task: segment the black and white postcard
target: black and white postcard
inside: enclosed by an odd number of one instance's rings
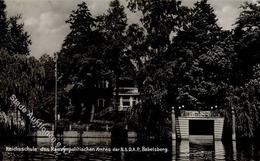
[[[0,0],[0,161],[189,161],[256,161],[260,158],[260,1],[256,0]]]

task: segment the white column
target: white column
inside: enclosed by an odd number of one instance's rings
[[[91,115],[90,122],[92,122],[94,118],[95,111],[95,107],[96,106],[92,105]]]
[[[120,110],[123,106],[123,99],[124,98],[120,97],[120,101],[119,108]]]
[[[175,140],[176,140],[176,131],[175,122],[176,122],[175,118],[175,114],[174,107],[172,107],[172,116],[171,114],[172,118],[172,139]]]
[[[233,158],[234,156],[233,160],[237,160],[237,152],[236,145],[236,141],[232,141],[233,153]]]
[[[225,160],[224,156],[225,158],[225,151],[224,146],[222,142],[223,141],[216,141],[215,140],[214,145],[215,159],[218,160]]]
[[[233,106],[232,108],[232,139],[233,141],[236,140],[236,131],[235,118],[235,112]]]
[[[179,157],[181,158],[185,158],[188,157],[187,154],[190,154],[190,149],[189,140],[182,140],[180,143],[179,151],[180,149],[179,153]]]
[[[133,98],[134,97],[130,96],[130,107],[133,107]]]
[[[176,161],[177,159],[177,147],[176,140],[172,140],[172,161]]]

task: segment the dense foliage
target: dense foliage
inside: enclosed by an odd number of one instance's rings
[[[40,104],[40,100],[42,95],[43,87],[42,83],[45,75],[44,73],[44,69],[38,61],[33,57],[27,57],[22,55],[18,55],[12,56],[7,52],[1,49],[0,54],[0,67],[1,65],[0,74],[0,103],[1,111],[8,113],[14,111],[18,112],[18,109],[14,109],[11,105],[9,98],[10,96],[15,95],[23,105],[25,105],[27,110],[32,111],[37,110],[37,106]],[[26,130],[28,133],[29,127],[29,121],[27,116],[22,115],[22,118],[26,120]]]
[[[98,82],[98,81],[104,77],[109,79],[111,73],[104,67],[103,50],[104,52],[105,39],[102,35],[101,31],[97,29],[96,19],[91,14],[85,2],[79,4],[77,9],[73,11],[66,23],[68,23],[70,27],[71,31],[66,37],[62,46],[62,48],[58,56],[58,71],[60,79],[58,84],[59,92],[59,98],[63,100],[62,103],[64,104],[59,104],[59,112],[62,113],[63,117],[68,118],[72,121],[78,121],[89,122],[92,105],[96,103],[98,93],[95,86]]]
[[[7,50],[9,54],[13,55],[17,54],[24,55],[29,55],[30,53],[29,46],[31,45],[31,41],[28,34],[24,29],[24,24],[19,22],[22,18],[21,15],[19,15],[12,17],[8,18],[6,12],[6,5],[4,1],[5,0],[0,0],[0,36],[1,34],[0,43],[0,48]]]
[[[161,137],[166,135],[169,126],[172,107],[179,107],[189,110],[210,110],[214,109],[224,111],[228,126],[231,122],[231,109],[235,109],[238,137],[254,138],[259,134],[260,74],[260,50],[259,46],[260,2],[252,3],[247,2],[241,6],[242,11],[236,22],[234,30],[225,31],[218,25],[216,16],[213,9],[207,0],[198,1],[190,8],[181,5],[181,2],[173,0],[166,1],[150,0],[128,0],[128,8],[134,12],[141,12],[140,24],[130,24],[124,7],[119,0],[115,0],[110,3],[108,11],[101,16],[93,16],[88,8],[87,3],[83,2],[73,11],[66,22],[70,26],[70,31],[64,41],[58,56],[58,110],[62,117],[73,122],[90,122],[92,106],[101,93],[111,99],[111,106],[117,107],[119,101],[115,100],[119,94],[120,78],[132,79],[139,88],[141,103],[132,109],[132,114],[129,118],[140,133]],[[0,94],[0,104],[3,111],[7,109],[7,99],[10,94],[15,93],[30,107],[37,107],[37,116],[46,120],[53,120],[54,94],[54,86],[55,78],[54,71],[55,59],[45,54],[38,60],[32,57],[25,57],[30,54],[29,46],[31,42],[20,21],[20,16],[7,18],[4,1],[0,0],[0,63],[1,69]],[[100,80],[109,80],[109,87],[107,93],[100,92],[96,87]]]
[[[0,0],[0,62],[0,110],[8,115],[11,113],[16,112],[16,116],[19,109],[14,109],[11,105],[9,97],[14,94],[19,100],[29,111],[35,111],[40,102],[42,96],[43,88],[43,80],[45,76],[45,72],[44,69],[38,60],[33,57],[27,57],[30,53],[29,47],[31,43],[28,33],[24,29],[24,25],[19,22],[21,18],[20,15],[8,18],[6,12],[6,6],[4,0]],[[21,119],[25,119],[25,129],[21,129],[27,132],[29,131],[30,122],[23,114]],[[15,128],[15,125],[1,125],[1,130],[6,131],[6,129],[8,134],[12,135],[8,129],[9,127]],[[20,133],[17,131],[13,131],[13,135],[15,133]]]
[[[141,21],[147,33],[145,39],[149,40],[143,42],[147,47],[146,52],[149,53],[149,61],[146,61],[145,67],[141,73],[139,86],[144,97],[142,107],[137,109],[138,113],[136,115],[143,124],[142,127],[146,127],[154,132],[154,127],[149,124],[156,125],[158,132],[162,132],[161,125],[165,126],[172,106],[176,108],[180,107],[190,110],[209,110],[216,107],[220,110],[224,110],[227,122],[229,127],[231,123],[231,109],[234,108],[236,112],[238,137],[245,137],[249,138],[256,137],[259,126],[258,122],[259,112],[259,92],[258,80],[254,75],[259,72],[257,65],[260,59],[258,49],[259,45],[259,21],[259,1],[255,4],[251,3],[246,3],[242,6],[243,10],[237,21],[235,31],[225,31],[218,26],[216,16],[212,7],[208,4],[207,0],[196,2],[192,8],[188,8],[181,6],[179,2],[175,3],[172,1],[135,1],[133,0],[128,2],[131,9],[141,10],[143,14]],[[177,7],[171,7],[171,12],[168,11],[168,5],[175,4]],[[174,23],[168,19],[173,17],[175,18]],[[169,13],[174,13],[176,16],[169,16]],[[150,40],[155,40],[155,46]],[[159,27],[163,21],[164,25]],[[161,117],[157,117],[160,113]]]

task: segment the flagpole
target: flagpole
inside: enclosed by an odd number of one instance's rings
[[[54,135],[56,138],[57,132],[57,80],[58,82],[57,75],[57,63],[58,57],[57,53],[54,54],[55,64],[55,104],[54,108],[55,112],[55,116],[54,131]]]

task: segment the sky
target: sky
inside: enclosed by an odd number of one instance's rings
[[[64,39],[69,31],[69,26],[65,22],[68,18],[72,10],[74,10],[77,8],[77,4],[82,2],[83,0],[9,0],[5,0],[7,7],[7,16],[14,16],[21,13],[23,19],[22,20],[25,26],[25,29],[29,34],[31,36],[32,44],[30,47],[31,51],[31,56],[38,58],[45,53],[52,55],[60,50],[62,44]],[[245,0],[209,0],[209,2],[213,7],[217,16],[219,25],[225,29],[232,29],[237,17],[238,17],[240,12],[239,7]],[[99,15],[105,12],[107,9],[111,0],[84,0],[88,4],[89,8],[93,15]],[[140,15],[130,12],[128,9],[127,11],[130,23],[138,22]],[[191,7],[198,0],[183,0],[182,4]],[[126,0],[121,0],[122,4],[126,4]],[[256,1],[254,0],[247,0],[250,1]]]

